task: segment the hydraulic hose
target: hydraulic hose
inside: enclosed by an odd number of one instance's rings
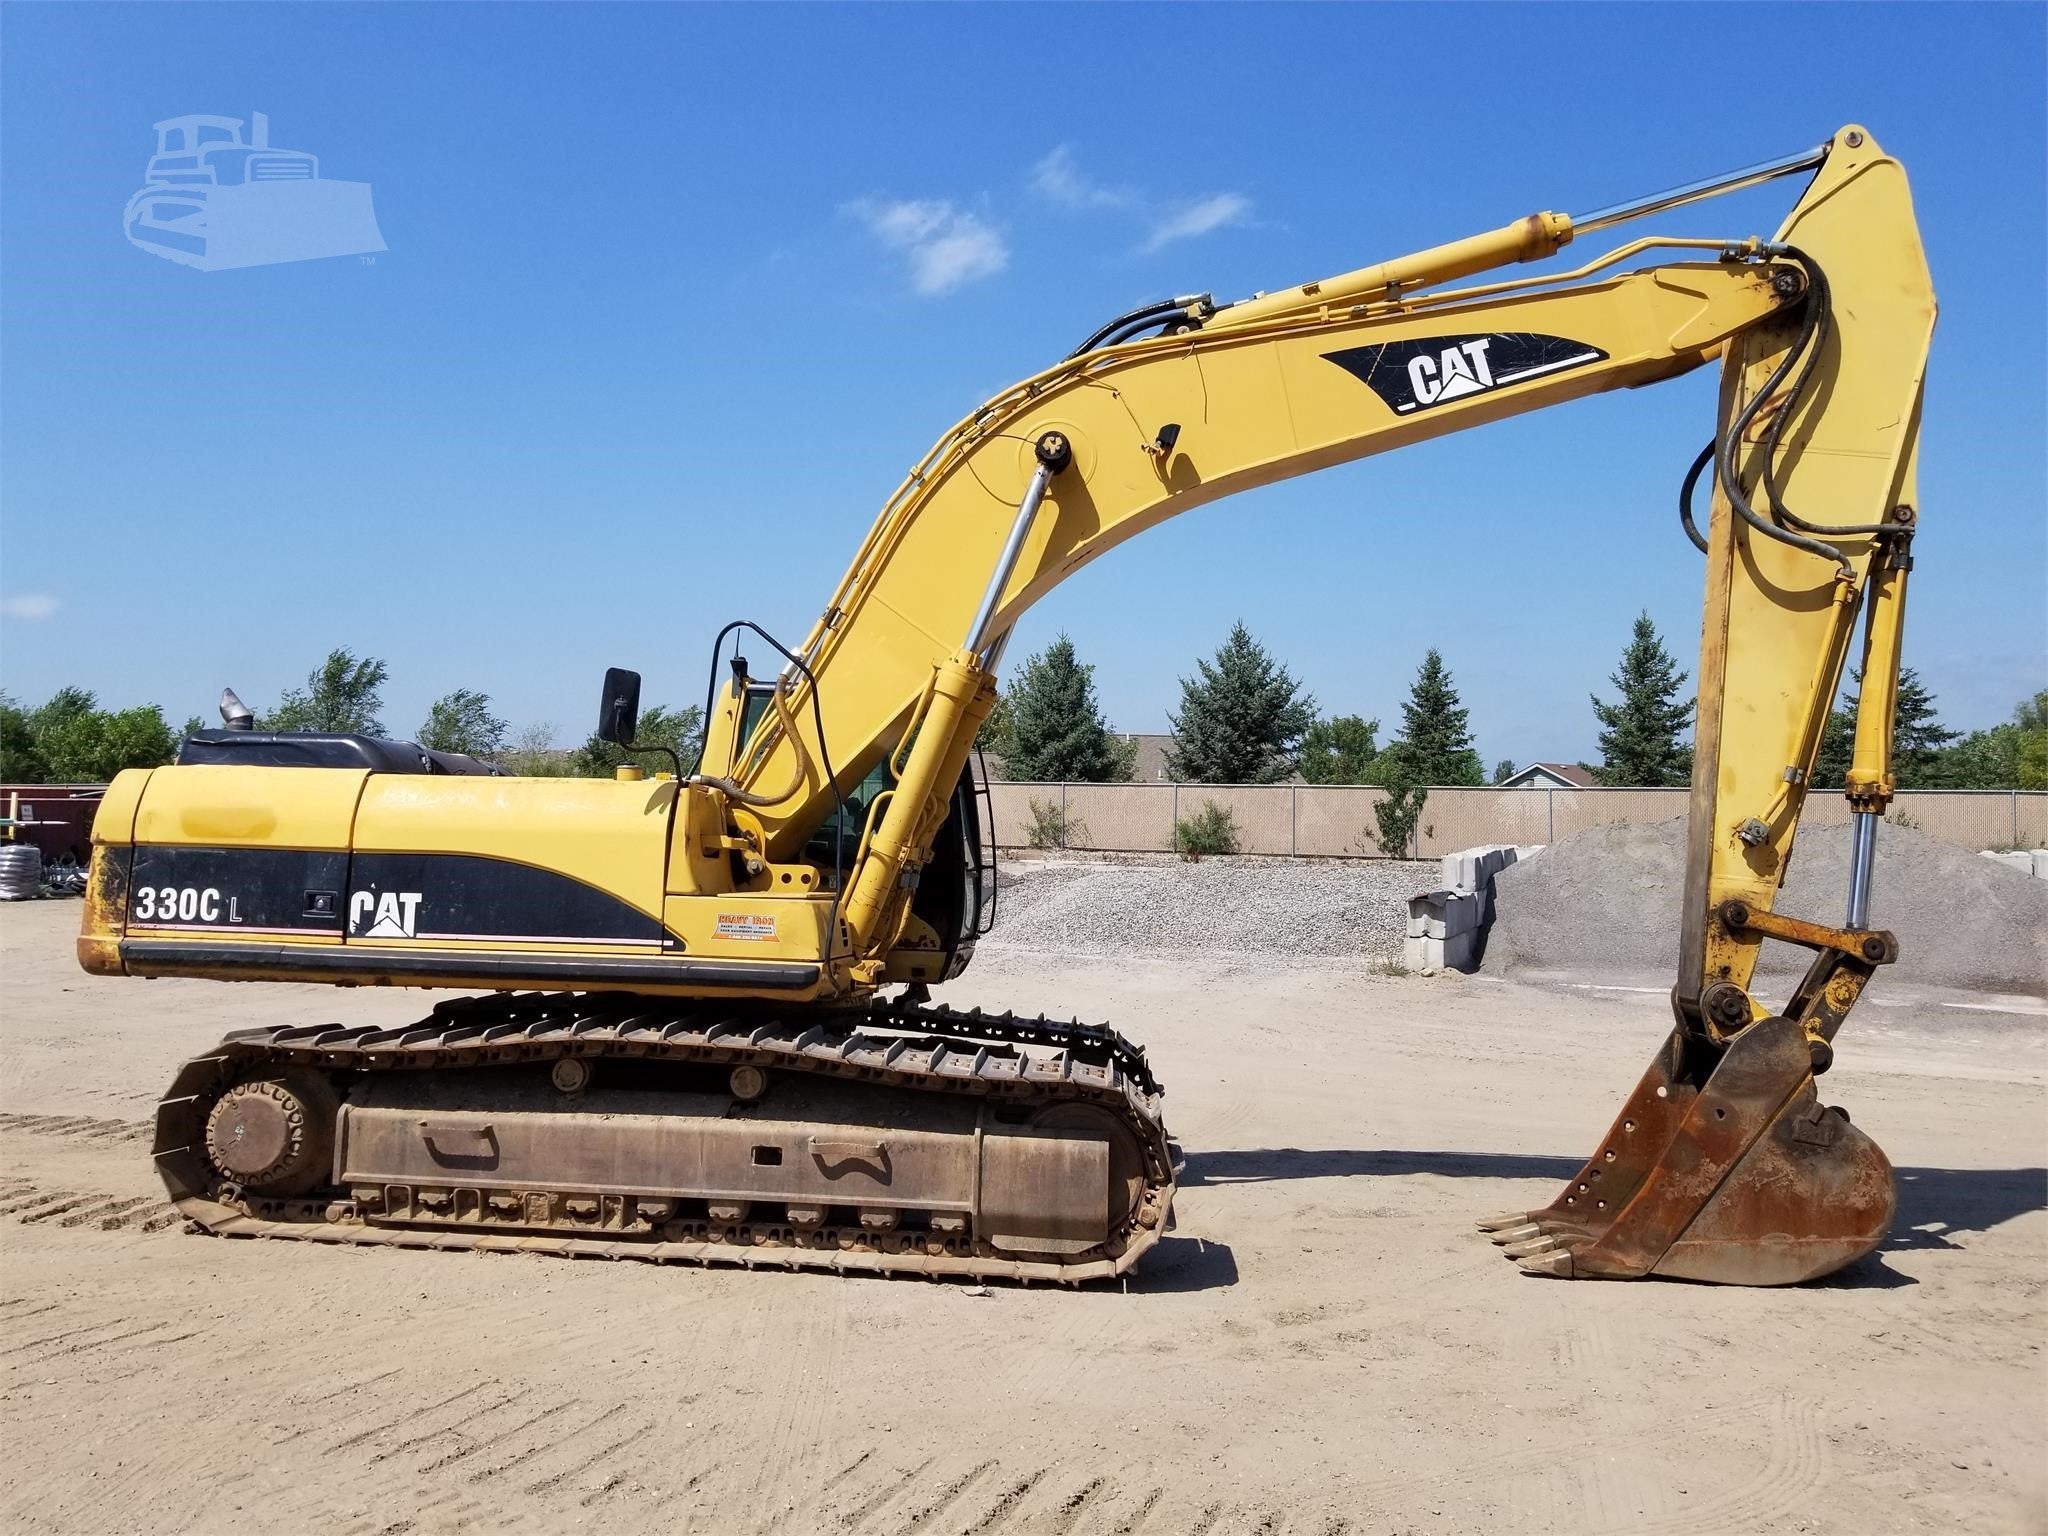
[[[1810,275],[1802,328],[1793,346],[1767,380],[1735,418],[1720,441],[1716,459],[1717,479],[1733,510],[1749,526],[1766,537],[1836,563],[1844,577],[1853,579],[1853,565],[1839,549],[1786,529],[1756,513],[1733,471],[1737,447],[1752,421],[1775,395],[1788,375],[1802,361],[1820,326],[1823,292],[1816,293],[1811,280],[1819,268],[1802,253],[1786,248]],[[1788,398],[1765,441],[1765,476],[1770,476],[1769,453],[1775,449],[1777,434],[1798,403],[1796,397]],[[1802,386],[1811,378],[1810,364],[1799,374]]]
[[[1166,324],[1198,307],[1207,313],[1214,307],[1211,295],[1200,294],[1159,301],[1139,307],[1116,317],[1099,328],[1067,356],[1071,360],[1104,345],[1114,345],[1155,324]]]
[[[1898,531],[1886,523],[1829,527],[1813,524],[1797,516],[1784,504],[1776,481],[1778,446],[1792,413],[1791,404],[1774,419],[1763,442],[1763,484],[1770,499],[1774,519],[1807,532],[1828,536],[1884,536]],[[1812,346],[1788,392],[1794,404],[1803,396],[1812,372],[1822,355],[1832,324],[1831,289],[1823,269],[1803,253],[1792,247],[1789,252],[1808,273],[1810,301],[1817,306],[1817,320]]]
[[[1681,523],[1691,543],[1703,554],[1709,551],[1708,541],[1700,532],[1692,513],[1692,498],[1699,479],[1715,458],[1717,443],[1711,439],[1693,462],[1684,478],[1679,495],[1679,512]]]
[[[771,694],[771,703],[779,723],[795,754],[794,770],[787,786],[774,794],[746,790],[731,779],[704,775],[692,775],[687,782],[691,785],[714,788],[736,803],[758,808],[776,805],[791,798],[802,788],[809,766],[807,753],[786,699],[788,676],[787,671],[778,676]]]

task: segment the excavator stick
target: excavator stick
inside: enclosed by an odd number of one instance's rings
[[[1838,133],[1812,183],[1770,245],[1799,267],[1797,310],[1742,331],[1724,352],[1719,428],[1693,471],[1714,470],[1710,532],[1699,537],[1685,489],[1681,512],[1707,563],[1695,749],[1674,1029],[1595,1154],[1549,1206],[1480,1223],[1526,1271],[1565,1277],[1661,1276],[1741,1284],[1794,1284],[1852,1264],[1883,1241],[1896,1206],[1890,1164],[1874,1142],[1817,1099],[1814,1078],[1833,1063],[1833,1039],[1875,969],[1897,958],[1893,935],[1868,927],[1876,824],[1893,789],[1888,755],[1905,587],[1918,520],[1915,480],[1920,392],[1935,306],[1902,172],[1859,127]],[[1846,781],[1854,831],[1844,927],[1771,911],[1784,879],[1852,634],[1860,619],[1865,632],[1856,761]],[[1815,957],[1782,1013],[1758,1004],[1747,989],[1764,940],[1806,947]]]

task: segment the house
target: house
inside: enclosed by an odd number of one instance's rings
[[[1598,780],[1591,771],[1581,765],[1553,762],[1536,762],[1525,766],[1494,787],[1503,788],[1579,789],[1598,786]]]

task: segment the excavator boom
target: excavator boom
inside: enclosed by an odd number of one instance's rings
[[[1553,1205],[1486,1224],[1511,1256],[1538,1273],[1781,1283],[1827,1272],[1871,1249],[1891,1219],[1892,1183],[1882,1152],[1813,1095],[1843,1018],[1896,945],[1868,922],[1873,830],[1890,794],[1889,729],[1913,533],[1920,386],[1935,308],[1902,169],[1854,126],[1812,151],[1581,217],[1542,211],[1480,235],[1232,305],[1190,295],[1126,314],[949,430],[888,499],[810,634],[789,647],[742,621],[717,637],[704,745],[694,772],[610,782],[502,779],[389,742],[220,730],[192,738],[174,767],[122,775],[100,813],[80,962],[96,972],[489,989],[404,1031],[311,1027],[232,1039],[185,1069],[159,1115],[158,1164],[186,1212],[214,1231],[472,1246],[611,1247],[641,1255],[1078,1279],[1124,1271],[1163,1231],[1175,1183],[1157,1082],[1138,1047],[1105,1029],[929,1008],[924,990],[967,967],[994,878],[967,761],[1016,620],[1070,573],[1168,517],[1246,489],[1611,389],[1641,387],[1720,362],[1719,419],[1686,485],[1684,523],[1707,567],[1688,881],[1672,1033],[1601,1147]],[[1849,793],[1860,833],[1843,923],[1773,913],[1831,700],[1860,622],[1866,675]],[[1813,178],[1772,238],[1636,239],[1567,271],[1501,276],[1591,233],[1781,175]],[[1811,968],[1780,1010],[1748,991],[1765,938],[1809,948]],[[639,679],[608,676],[601,735],[632,743]],[[762,679],[737,651],[745,637],[775,653]]]

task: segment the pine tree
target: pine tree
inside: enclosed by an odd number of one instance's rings
[[[1403,735],[1388,751],[1398,750],[1398,772],[1409,781],[1425,786],[1477,786],[1484,783],[1481,763],[1468,727],[1468,716],[1438,650],[1429,649],[1403,706]]]
[[[980,751],[1006,757],[1010,749],[1011,735],[1010,707],[1007,695],[999,692],[990,711],[977,731],[975,746]]]
[[[1098,706],[1092,679],[1093,667],[1079,662],[1071,639],[1062,633],[1050,646],[1025,662],[1008,694],[1009,743],[1004,766],[1012,780],[1032,782],[1108,782],[1117,778],[1120,760]]]
[[[1962,734],[1939,724],[1934,698],[1912,668],[1900,668],[1893,731],[1893,774],[1897,788],[1944,787],[1943,754]],[[1861,670],[1852,668],[1851,680],[1858,692],[1847,693],[1841,706],[1831,710],[1813,777],[1815,787],[1841,788],[1853,759],[1856,714],[1860,704]]]
[[[1186,782],[1227,783],[1270,783],[1286,778],[1294,769],[1294,751],[1315,720],[1314,699],[1301,694],[1300,686],[1238,622],[1212,661],[1197,661],[1198,677],[1182,680],[1181,712],[1168,716],[1175,738],[1165,757],[1171,777]]]
[[[1690,782],[1692,751],[1678,739],[1692,721],[1694,700],[1675,701],[1687,675],[1676,667],[1646,611],[1634,621],[1632,639],[1612,680],[1622,695],[1614,705],[1605,704],[1592,695],[1592,708],[1603,728],[1598,739],[1604,761],[1594,770],[1603,786],[1672,787]]]
[[[1838,789],[1843,786],[1853,753],[1854,719],[1842,706],[1838,705],[1830,709],[1811,781],[1812,787]]]
[[[1302,738],[1299,754],[1299,766],[1303,779],[1312,784],[1359,784],[1378,751],[1376,738],[1379,722],[1352,715],[1316,720]]]

